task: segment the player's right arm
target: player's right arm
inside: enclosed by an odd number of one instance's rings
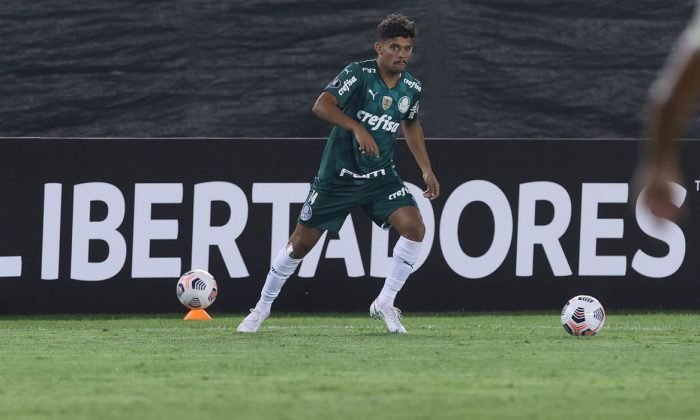
[[[379,149],[375,141],[366,129],[356,120],[343,113],[339,106],[337,98],[329,92],[322,92],[316,101],[312,109],[315,115],[324,120],[347,130],[352,131],[358,143],[359,150],[364,154],[379,157]]]
[[[342,128],[353,132],[354,136],[358,143],[359,150],[364,154],[376,156],[379,157],[379,149],[376,143],[372,137],[362,125],[356,120],[343,113],[342,110],[354,95],[361,94],[363,87],[364,74],[359,63],[351,63],[336,76],[325,88],[314,104],[312,111],[320,118]]]
[[[656,216],[671,219],[677,218],[678,209],[671,201],[671,191],[669,182],[680,179],[677,158],[677,145],[674,140],[680,136],[687,123],[700,91],[700,15],[696,14],[695,18],[680,38],[673,52],[650,90],[648,104],[648,112],[647,135],[650,140],[645,163],[641,171],[642,181],[647,185],[646,204]]]

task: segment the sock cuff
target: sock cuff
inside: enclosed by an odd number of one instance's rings
[[[284,276],[285,278],[292,275],[301,261],[303,259],[297,259],[293,258],[289,255],[290,253],[291,247],[284,247],[277,255],[273,261],[271,268],[271,272]]]
[[[394,248],[394,256],[398,257],[404,260],[412,265],[416,262],[422,246],[422,242],[413,241],[402,236],[401,236],[397,242]]]
[[[291,260],[294,261],[299,262],[304,258],[293,258],[291,255],[293,251],[293,247],[291,243],[289,243],[280,253],[284,252],[287,257]]]

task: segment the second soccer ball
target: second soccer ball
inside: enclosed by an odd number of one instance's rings
[[[578,295],[569,300],[563,307],[561,315],[561,322],[565,330],[570,334],[576,336],[593,336],[600,332],[604,325],[606,319],[605,312],[600,302],[595,297],[584,295]]]

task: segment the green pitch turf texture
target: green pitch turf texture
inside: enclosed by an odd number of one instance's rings
[[[243,314],[224,315],[213,313],[214,321],[181,321],[181,315],[97,317],[0,317],[0,419],[375,419],[628,418],[700,418],[700,315],[695,313],[609,314],[606,326],[600,336],[579,338],[567,336],[559,324],[559,314],[498,314],[408,315],[404,318],[409,335],[387,335],[383,323],[361,315],[273,315],[257,334],[245,335],[234,332]]]

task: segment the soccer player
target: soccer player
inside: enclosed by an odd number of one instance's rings
[[[647,135],[650,139],[649,146],[638,171],[638,183],[647,186],[645,202],[653,214],[659,217],[674,220],[678,217],[679,209],[671,201],[672,196],[670,182],[679,182],[680,176],[676,139],[685,127],[700,92],[700,7],[696,5],[695,16],[678,40],[663,69],[650,89],[648,108],[649,113]]]
[[[391,14],[376,27],[379,39],[373,44],[378,58],[349,64],[320,94],[312,109],[318,117],[334,125],[323,153],[319,170],[299,216],[296,227],[287,245],[274,259],[256,306],[237,328],[239,332],[256,332],[270,313],[271,306],[288,277],[292,275],[304,256],[312,249],[325,231],[338,232],[353,207],[360,206],[375,223],[386,229],[393,226],[401,236],[393,250],[393,258],[389,272],[379,296],[370,304],[370,316],[384,320],[390,333],[406,333],[400,321],[400,311],[394,307],[394,300],[409,276],[417,259],[425,232],[425,228],[415,200],[397,173],[393,159],[399,125],[420,169],[427,188],[422,195],[431,200],[439,197],[440,187],[431,167],[418,117],[422,86],[406,69],[413,51],[413,42],[416,35],[415,24],[404,16]]]

